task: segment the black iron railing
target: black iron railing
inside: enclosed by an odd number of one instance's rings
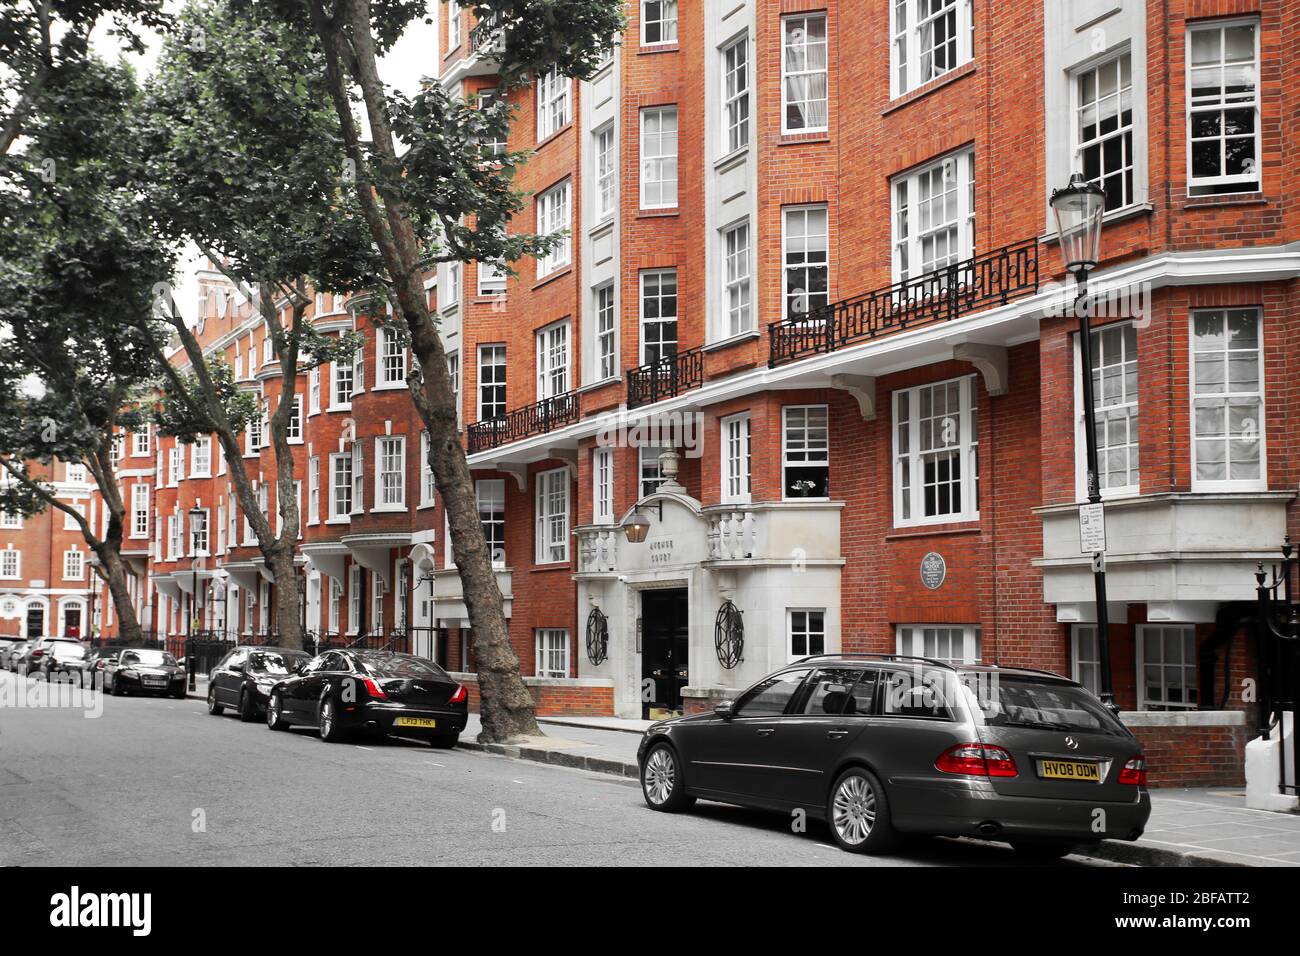
[[[477,53],[499,53],[504,51],[504,32],[499,14],[493,13],[488,13],[473,26],[469,33],[471,46]]]
[[[633,408],[671,397],[702,384],[703,378],[703,350],[697,347],[664,357],[654,362],[627,371],[627,408]]]
[[[769,367],[776,367],[812,354],[828,352],[907,329],[952,320],[964,314],[1038,291],[1038,239],[1030,239],[855,297],[769,325],[770,352]]]
[[[467,445],[470,453],[488,450],[519,439],[548,432],[558,427],[576,422],[579,417],[580,404],[576,392],[567,392],[509,412],[504,415],[472,424],[467,428]]]

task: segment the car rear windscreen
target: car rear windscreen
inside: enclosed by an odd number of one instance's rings
[[[81,645],[57,643],[52,648],[52,653],[54,657],[62,659],[83,659],[87,653],[87,648]]]
[[[986,723],[992,726],[1008,726],[1125,735],[1124,727],[1098,699],[1080,686],[1019,675],[980,672],[963,674],[963,683],[974,691]]]
[[[413,679],[434,679],[450,681],[448,674],[439,666],[431,661],[402,655],[366,655],[359,660],[374,677]]]
[[[249,655],[248,669],[263,671],[275,675],[288,675],[296,667],[304,663],[310,658],[305,654],[285,654],[273,652],[255,652]]]

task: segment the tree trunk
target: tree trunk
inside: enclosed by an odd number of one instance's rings
[[[278,646],[302,650],[304,645],[297,586],[297,579],[292,550],[277,545],[265,557],[273,576],[275,592],[275,617]]]
[[[134,606],[127,585],[126,576],[127,572],[120,554],[116,549],[105,546],[96,551],[100,560],[101,576],[106,583],[117,614],[119,635],[122,640],[130,644],[141,645],[144,639],[141,625],[136,615]],[[87,631],[91,628],[88,622]]]
[[[430,435],[429,460],[438,492],[446,509],[453,551],[471,624],[480,695],[481,741],[500,742],[521,735],[540,735],[533,704],[510,641],[503,603],[480,524],[473,479],[457,428],[458,415],[443,345],[429,313],[421,280],[421,257],[411,218],[400,196],[370,176],[369,154],[362,149],[348,90],[353,81],[361,88],[371,135],[371,147],[380,163],[399,166],[370,22],[370,4],[361,0],[347,0],[336,7],[335,19],[328,18],[319,0],[311,0],[311,17],[326,55],[329,85],[348,153],[356,168],[355,185],[366,222],[380,251],[422,373],[422,385],[411,389],[414,402]]]

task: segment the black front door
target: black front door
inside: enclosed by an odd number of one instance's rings
[[[681,691],[688,681],[688,604],[687,589],[668,590],[649,590],[642,593],[642,664],[643,718],[650,719],[652,710],[681,713]]]

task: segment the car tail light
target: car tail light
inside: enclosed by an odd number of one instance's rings
[[[44,656],[44,651],[39,649],[31,651],[31,657],[38,658]]]
[[[468,695],[465,686],[461,684],[457,684],[455,689],[449,699],[449,703],[459,703],[465,701]]]
[[[381,700],[387,700],[387,695],[379,685],[371,678],[363,678],[363,682],[366,689],[371,698]]]
[[[1148,777],[1145,759],[1140,757],[1128,760],[1120,772],[1118,782],[1122,784],[1141,786],[1146,786]]]
[[[979,743],[964,743],[953,746],[940,755],[935,765],[938,770],[947,773],[996,777],[1015,777],[1018,773],[1015,762],[1010,753],[1001,747]]]

